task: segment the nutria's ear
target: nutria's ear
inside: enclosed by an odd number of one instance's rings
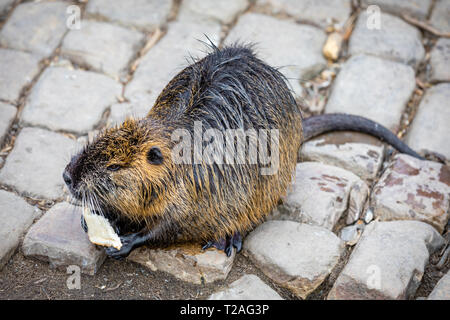
[[[147,153],[147,159],[150,164],[158,165],[163,163],[163,156],[161,151],[160,148],[156,147],[152,147]]]

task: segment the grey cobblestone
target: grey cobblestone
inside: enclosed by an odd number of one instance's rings
[[[432,1],[433,0],[362,0],[361,3],[363,7],[367,7],[370,5],[376,5],[380,7],[383,12],[388,12],[400,16],[406,14],[421,20],[426,20]]]
[[[431,52],[430,58],[431,70],[431,74],[430,81],[434,82],[445,81],[450,81],[450,39],[444,38],[440,38],[436,43],[434,47]]]
[[[326,62],[322,54],[322,48],[326,40],[326,36],[324,32],[319,29],[312,26],[305,25],[301,25],[288,21],[284,21],[265,15],[252,13],[248,13],[240,17],[237,23],[230,32],[225,40],[226,45],[241,41],[247,43],[251,42],[256,44],[256,50],[262,60],[275,67],[281,67],[280,70],[288,79],[291,86],[297,96],[301,96],[303,91],[299,81],[310,78],[317,74],[326,66]]]
[[[340,112],[354,114],[366,117],[382,124],[391,130],[396,131],[398,127],[402,113],[415,87],[415,79],[414,70],[410,67],[406,65],[372,56],[358,55],[351,58],[344,64],[334,83],[332,92],[325,109],[327,113]]]
[[[258,0],[257,4],[264,5],[270,5],[273,13],[285,12],[304,22],[312,23],[322,27],[335,24],[342,26],[343,24],[350,15],[351,11],[351,0]]]
[[[368,135],[355,132],[334,132],[319,136],[302,144],[299,154],[299,158],[303,161],[317,161],[342,168],[351,171],[362,179],[369,182],[373,181],[376,177],[381,168],[383,162],[385,146],[379,140]]]
[[[8,131],[8,130],[12,123],[15,118],[17,111],[16,107],[12,106],[12,105],[0,102],[0,146],[1,146]]]
[[[2,222],[0,225],[0,270],[9,259],[18,245],[23,234],[32,223],[34,219],[40,215],[40,211],[30,205],[24,200],[18,196],[10,192],[0,190],[0,218]]]
[[[139,94],[139,93],[131,97],[131,99],[129,102],[121,103],[117,103],[111,106],[111,111],[108,120],[108,125],[112,126],[117,124],[121,124],[127,117],[137,118],[141,118],[145,116],[151,109],[153,105],[155,97],[151,95],[143,93]]]
[[[450,114],[450,109],[447,104],[450,100],[450,83],[442,83],[434,86],[428,89],[421,101],[416,115],[406,138],[407,143],[414,149],[418,151],[433,151],[443,155],[450,160],[450,149],[448,141],[450,134],[450,128],[449,124]]]
[[[100,120],[105,109],[115,102],[121,96],[122,86],[111,78],[97,73],[80,70],[71,70],[63,68],[55,67],[53,68],[47,68],[41,76],[39,80],[33,88],[23,112],[21,120],[21,124],[36,126],[43,126],[52,130],[62,130],[80,133],[86,133],[91,130]]]
[[[248,0],[218,0],[214,1],[192,0],[184,0],[181,4],[178,16],[178,20],[186,19],[203,20],[209,20],[218,21],[225,24],[229,24],[235,19],[238,14],[243,12],[247,8],[249,4]]]
[[[276,219],[282,218],[323,227],[327,229],[332,230],[342,215],[347,214],[347,221],[349,224],[357,220],[361,215],[364,203],[368,193],[368,187],[361,179],[354,174],[341,168],[323,164],[316,162],[303,162],[296,165],[295,181],[292,186],[282,204],[278,208],[278,212],[275,212],[273,218]],[[276,217],[279,212],[280,217]]]
[[[165,86],[183,68],[210,51],[208,38],[219,47],[235,43],[253,43],[256,55],[285,74],[297,99],[311,101],[305,115],[320,111],[356,114],[375,120],[393,130],[407,133],[406,142],[421,153],[434,152],[450,159],[448,119],[449,66],[448,38],[436,36],[401,18],[405,13],[445,33],[450,31],[449,0],[204,0],[100,0],[78,1],[56,0],[16,1],[12,12],[4,11],[13,0],[0,0],[0,15],[5,19],[0,24],[0,210],[0,264],[6,277],[1,282],[14,290],[0,290],[2,297],[28,297],[28,284],[35,298],[55,297],[66,289],[45,279],[56,275],[44,264],[22,258],[22,254],[49,262],[63,273],[67,265],[79,265],[84,273],[94,274],[105,259],[104,250],[91,244],[80,225],[80,208],[61,201],[68,195],[61,175],[71,156],[104,127],[119,124],[128,116],[140,118],[146,115]],[[295,181],[269,219],[245,236],[243,254],[249,258],[239,257],[234,250],[230,258],[217,249],[201,250],[201,244],[186,244],[160,248],[140,247],[133,251],[124,267],[134,274],[152,272],[144,291],[135,292],[131,279],[122,284],[114,273],[117,266],[110,261],[102,278],[83,277],[83,285],[96,287],[101,279],[106,285],[93,290],[94,297],[202,297],[213,299],[282,299],[272,288],[284,287],[299,298],[360,299],[413,299],[427,265],[426,282],[422,288],[429,292],[428,282],[441,275],[428,258],[445,242],[439,233],[448,232],[450,185],[450,168],[437,162],[421,161],[399,153],[389,157],[390,163],[383,163],[385,144],[365,135],[347,132],[333,132],[304,143],[300,150]],[[378,5],[381,10],[381,30],[369,30],[365,22],[368,4]],[[82,10],[81,31],[66,27],[70,13],[65,10],[74,3]],[[435,299],[448,295],[448,272],[427,298]],[[236,272],[250,271],[253,264],[264,274],[263,278],[243,272],[243,277],[230,284],[228,275],[237,280]],[[201,285],[216,282],[199,291],[190,285],[180,284],[179,280]],[[344,23],[353,18],[352,14],[360,14],[354,29]],[[74,298],[89,294],[89,290],[69,292]],[[33,225],[45,207],[58,202]],[[166,276],[172,287],[166,292],[162,290]],[[32,267],[40,271],[27,278]],[[10,259],[19,246],[23,251]]]
[[[430,255],[438,249],[445,242],[435,229],[429,225],[418,221],[402,221],[380,222],[375,221],[366,227],[363,234],[346,265],[336,281],[327,299],[408,299],[413,296],[421,280]]]
[[[206,45],[199,40],[207,41],[205,34],[213,43],[218,44],[220,35],[220,24],[211,22],[196,23],[191,21],[173,22],[168,27],[168,32],[143,58],[136,71],[131,82],[127,85],[125,93],[127,98],[132,99],[134,94],[141,93],[151,94],[153,103],[159,94],[169,81],[184,67],[189,64],[189,54],[195,57],[199,57],[204,56],[207,49]]]
[[[208,300],[282,300],[278,293],[276,292],[255,275],[250,274],[243,276],[239,279],[230,284],[226,289],[219,291],[210,296]]]
[[[80,30],[73,30],[68,33],[64,39],[61,50],[61,55],[69,58],[76,63],[82,65],[118,78],[125,73],[129,62],[134,57],[144,38],[142,33],[107,23],[83,20]]]
[[[200,244],[183,244],[185,245],[173,246],[166,248],[153,248],[141,247],[133,251],[128,258],[129,260],[140,264],[148,268],[153,271],[164,271],[172,275],[181,280],[197,284],[211,283],[218,280],[225,280],[230,271],[236,254],[234,249],[230,257],[227,257],[225,253],[214,248],[203,251]]]
[[[450,1],[446,0],[436,0],[430,19],[430,24],[442,32],[446,32],[449,33],[450,31]]]
[[[74,265],[80,267],[81,272],[91,275],[94,275],[105,259],[106,255],[103,249],[92,244],[89,240],[87,235],[82,228],[80,223],[81,219],[81,208],[63,202],[57,204],[53,207],[37,222],[32,226],[26,235],[22,247],[24,255],[34,257],[41,260],[49,262],[52,267],[62,267]]]
[[[0,2],[0,14],[1,14],[8,11],[11,7],[15,1],[16,0],[2,0],[4,1]]]
[[[62,2],[29,2],[23,3],[16,7],[12,15],[3,27],[0,33],[0,45],[20,50],[34,52],[42,57],[50,55],[59,44],[67,29],[66,24],[66,10],[69,4]]]
[[[322,283],[338,262],[343,249],[343,242],[335,235],[327,229],[291,221],[268,221],[257,227],[246,239],[244,243],[244,251],[263,272],[267,276],[280,285],[289,289],[297,296],[304,299]]]
[[[68,138],[60,134],[37,128],[24,128],[17,137],[14,148],[7,158],[5,164],[0,172],[0,183],[8,185],[13,187],[23,194],[33,197],[51,199],[55,199],[60,198],[63,194],[63,184],[62,173],[64,168],[77,147],[75,141]]]
[[[0,73],[0,99],[12,102],[17,102],[18,99],[23,88],[30,83],[39,71],[39,58],[35,55],[20,51],[0,48],[0,65],[2,69]]]
[[[380,28],[368,29],[367,22],[369,15],[364,11],[358,18],[357,22],[349,42],[349,52],[351,55],[364,54],[368,54],[390,59],[408,64],[416,68],[423,59],[425,54],[424,48],[421,42],[421,35],[418,29],[408,24],[399,18],[382,12],[380,18]]]
[[[450,271],[448,271],[439,281],[433,290],[428,297],[428,300],[450,300]]]
[[[153,31],[164,23],[168,17],[173,4],[173,0],[167,0],[163,1],[159,0],[129,0],[125,1],[119,0],[92,0],[87,3],[86,12],[89,14],[95,16],[99,16],[128,27],[134,27],[149,32]]]

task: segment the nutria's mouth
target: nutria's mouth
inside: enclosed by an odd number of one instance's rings
[[[67,186],[71,196],[72,197],[71,202],[75,205],[82,208],[86,208],[93,214],[97,215],[102,216],[108,220],[114,230],[118,234],[122,234],[127,228],[127,224],[122,221],[124,215],[119,212],[112,210],[98,201],[98,196],[92,194],[81,190],[73,188],[73,186],[66,181]],[[82,214],[81,219],[81,225],[85,232],[87,232],[87,225]]]
[[[99,211],[97,210],[91,210],[91,213],[95,215],[103,216],[107,219],[111,226],[118,235],[119,235],[123,234],[122,229],[118,223],[117,224],[118,220],[112,220],[110,219]],[[83,215],[81,217],[81,225],[84,231],[86,232],[88,231],[88,227]]]
[[[118,235],[123,235],[131,233],[135,233],[143,229],[145,225],[129,219],[123,214],[117,211],[109,209],[103,208],[99,208],[95,209],[89,208],[93,214],[102,216],[107,219],[110,224],[114,230]],[[82,225],[84,230],[87,231],[83,217],[82,218]]]

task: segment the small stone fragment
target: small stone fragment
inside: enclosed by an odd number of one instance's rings
[[[356,223],[356,224],[349,226],[343,228],[340,233],[340,238],[348,245],[352,246],[358,242],[359,238],[360,238],[365,225],[362,223]]]
[[[323,48],[323,53],[326,58],[330,60],[335,61],[339,58],[339,54],[342,46],[343,38],[342,34],[338,32],[334,32],[329,35],[325,44]]]
[[[374,216],[373,211],[370,207],[366,212],[364,217],[364,221],[367,225],[369,223],[373,220]]]

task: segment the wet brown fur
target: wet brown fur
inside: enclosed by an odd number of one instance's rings
[[[175,241],[196,241],[203,242],[220,239],[238,231],[243,234],[256,226],[268,215],[286,193],[294,172],[297,161],[297,155],[302,139],[302,118],[298,107],[280,72],[257,59],[249,48],[234,46],[220,50],[214,47],[212,53],[183,70],[167,85],[148,114],[144,119],[128,119],[121,125],[104,131],[73,160],[72,173],[78,179],[73,193],[81,197],[96,198],[90,202],[107,216],[112,211],[122,219],[151,230],[159,223],[166,229],[158,244],[169,244]],[[192,133],[195,120],[202,121],[203,129],[216,128],[220,130],[241,128],[246,129],[279,129],[279,169],[274,175],[261,175],[259,164],[234,164],[212,165],[204,161],[200,164],[175,164],[171,156],[172,150],[176,143],[171,138],[172,131],[182,128]],[[163,163],[159,165],[149,164],[146,157],[148,150],[155,146],[159,147],[163,155]],[[116,164],[121,168],[113,171],[107,169]]]

